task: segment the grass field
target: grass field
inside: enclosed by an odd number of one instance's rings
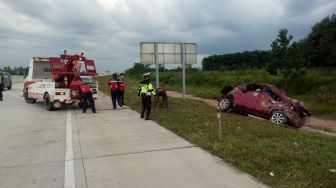
[[[159,109],[153,112],[151,117],[156,122],[186,139],[220,157],[226,162],[254,176],[266,184],[275,187],[336,187],[336,173],[330,172],[329,169],[336,169],[336,138],[326,137],[316,133],[306,132],[301,131],[271,124],[267,121],[253,119],[234,114],[222,113],[222,139],[218,139],[218,131],[216,115],[219,111],[200,101],[169,98],[169,109]],[[126,92],[126,104],[135,110],[140,111],[140,102],[136,95],[137,81],[128,80],[128,85]],[[100,89],[107,94],[109,93],[106,83],[109,77],[99,77]],[[274,177],[269,174],[274,172]]]

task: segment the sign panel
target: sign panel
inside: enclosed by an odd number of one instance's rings
[[[197,46],[195,43],[163,43],[157,42],[159,43],[149,42],[144,42],[140,43],[140,49],[141,63],[144,64],[155,64],[155,54],[157,54],[157,64],[182,64],[182,54],[186,55],[185,56],[185,63],[188,64],[197,64]],[[186,49],[182,49],[183,45],[184,44],[185,48]],[[155,48],[156,45],[156,50]]]

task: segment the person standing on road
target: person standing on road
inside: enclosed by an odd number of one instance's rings
[[[138,97],[142,96],[141,97],[142,103],[142,109],[140,118],[144,118],[145,117],[145,120],[150,120],[151,104],[151,98],[152,94],[154,97],[155,93],[155,92],[152,84],[150,80],[150,73],[146,73],[142,76],[144,76],[144,80],[140,82],[138,89]],[[144,116],[146,115],[146,117]],[[146,111],[146,114],[145,113]]]
[[[0,74],[0,101],[3,101],[3,94],[2,91],[3,93],[4,83],[4,79],[2,74]]]
[[[118,102],[118,105],[121,107],[123,107],[121,99],[120,84],[118,80],[118,75],[115,73],[112,74],[112,79],[108,82],[108,86],[109,86],[111,92],[112,104],[114,111],[116,108],[116,102]]]
[[[82,100],[82,105],[83,113],[86,113],[87,100],[89,100],[91,110],[93,113],[97,113],[96,112],[93,96],[92,92],[89,86],[88,87],[85,83],[80,86],[80,92]]]
[[[121,101],[122,105],[125,105],[124,99],[125,87],[124,77],[124,73],[120,73],[119,75],[119,79],[118,80],[120,84],[119,90],[120,92]]]

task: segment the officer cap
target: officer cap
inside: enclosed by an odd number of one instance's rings
[[[142,75],[145,77],[146,76],[150,76],[150,72],[148,72]]]

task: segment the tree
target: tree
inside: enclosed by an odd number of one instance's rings
[[[159,72],[164,72],[168,69],[166,69],[164,64],[159,64]]]
[[[267,61],[269,61],[270,53],[270,51],[260,51],[257,50],[253,51],[247,51],[234,53],[218,55],[212,55],[207,57],[203,59],[202,64],[203,71],[204,70],[217,70],[224,66],[226,70],[248,69],[257,69],[264,68],[266,64]]]
[[[146,65],[139,63],[134,63],[133,67],[126,70],[125,69],[125,74],[134,75],[141,75],[145,73],[145,72],[149,72],[151,71],[150,66],[151,65]]]
[[[288,67],[289,58],[288,54],[288,50],[290,46],[291,41],[294,37],[292,35],[288,35],[288,30],[284,28],[280,30],[278,34],[278,38],[272,42],[271,46],[272,48],[271,52],[272,52],[271,56],[271,60],[268,64],[267,66],[267,70],[270,74],[277,75],[280,69],[284,69],[284,68]]]
[[[271,74],[277,75],[281,71],[287,84],[287,80],[291,80],[301,78],[305,75],[304,67],[304,63],[302,47],[302,43],[296,42],[291,43],[293,36],[288,34],[288,29],[281,29],[278,34],[278,38],[272,42],[271,46],[272,48],[271,60],[267,67],[267,71]]]
[[[325,18],[320,22],[316,24],[312,27],[312,30],[308,36],[306,40],[307,49],[306,56],[310,66],[315,67],[327,67],[336,66],[336,14]]]
[[[13,72],[14,72],[10,66],[6,66],[8,67],[3,67],[3,70],[9,73],[9,74],[13,74]]]

